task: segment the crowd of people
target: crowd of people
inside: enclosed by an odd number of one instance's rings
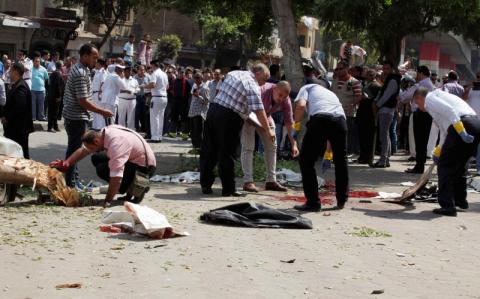
[[[360,51],[362,59],[365,54],[348,42],[343,45],[339,61],[330,80],[307,61],[303,66],[304,86],[298,91],[292,91],[288,79],[282,76],[280,66],[257,63],[248,71],[235,67],[225,74],[219,69],[184,67],[152,58],[151,38],[146,34],[135,49],[135,38],[131,36],[120,57],[102,59],[94,45],[86,44],[80,48],[78,63],[75,57],[66,57],[62,62],[59,53],[37,52],[29,58],[26,51],[21,50],[15,63],[3,56],[0,71],[0,103],[5,135],[21,144],[28,158],[28,134],[33,131],[32,120],[48,121],[48,132],[59,131],[57,120],[63,116],[68,140],[66,160],[56,161],[55,167],[65,169],[67,185],[83,188],[75,163],[89,153],[104,149],[109,156],[93,158],[99,176],[115,183],[105,200],[110,202],[118,191],[126,192],[128,184],[122,181],[121,173],[128,170],[116,164],[131,162],[152,175],[157,164],[148,144],[136,140],[140,133],[149,143],[160,143],[164,137],[192,139],[192,154],[200,154],[201,189],[204,194],[213,193],[214,168],[218,166],[223,196],[242,196],[235,188],[234,162],[239,156],[243,172],[243,191],[259,192],[253,178],[253,158],[256,150],[264,156],[266,171],[265,189],[283,192],[288,190],[276,181],[276,163],[281,150],[287,150],[290,158],[298,157],[307,203],[296,208],[300,210],[319,211],[317,178],[314,164],[320,157],[323,171],[334,162],[335,168],[338,207],[342,209],[348,199],[348,163],[367,164],[375,168],[390,168],[390,157],[403,147],[417,164],[408,173],[423,173],[427,159],[432,157],[444,167],[451,168],[452,158],[439,158],[442,145],[449,140],[450,124],[468,145],[478,144],[476,133],[476,117],[464,118],[476,115],[480,107],[480,82],[474,82],[466,88],[458,83],[458,75],[454,70],[448,73],[442,84],[427,66],[418,66],[415,71],[398,71],[396,65],[387,61],[381,66],[366,67],[349,57]],[[459,190],[464,184],[460,170],[456,168],[455,172],[442,171],[440,187],[445,202],[454,197],[464,207],[465,198]],[[438,111],[428,106],[429,102],[458,101],[467,103],[463,109],[450,108]],[[135,140],[126,151],[136,150],[133,158],[112,148],[120,144],[123,137]],[[439,118],[448,117],[456,122],[445,125],[435,119],[435,112]],[[451,204],[443,204],[441,214],[453,214]],[[127,180],[132,180],[135,167],[129,167]],[[477,154],[467,148],[464,156]],[[302,146],[296,143],[303,136]],[[377,152],[379,159],[374,161]]]

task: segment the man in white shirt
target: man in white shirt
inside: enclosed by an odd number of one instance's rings
[[[101,99],[100,95],[102,86],[108,74],[105,68],[106,66],[106,61],[103,59],[98,59],[95,68],[95,74],[91,85],[92,91],[92,99],[96,105],[101,105]],[[97,113],[93,113],[93,117],[92,126],[93,129],[99,130],[104,127],[105,120],[103,116]]]
[[[294,128],[297,132],[301,130],[301,123],[303,119],[305,111],[308,111],[309,119],[306,126],[307,130],[304,137],[300,154],[299,160],[305,197],[307,198],[307,202],[303,205],[295,206],[294,208],[301,211],[320,211],[321,207],[318,195],[318,186],[317,177],[315,169],[315,163],[319,157],[324,157],[324,162],[334,159],[335,167],[335,178],[337,205],[337,209],[342,209],[348,199],[348,175],[346,142],[347,138],[347,126],[345,113],[338,98],[334,93],[320,85],[316,84],[307,84],[301,88],[295,100],[296,105],[294,114],[295,120]],[[331,145],[332,150],[327,150],[327,140]]]
[[[53,52],[51,56],[51,60],[47,65],[47,72],[50,73],[54,72],[56,69],[56,63],[59,59],[59,52]]]
[[[471,157],[475,155],[480,139],[480,120],[473,109],[462,99],[452,94],[439,90],[431,92],[426,88],[421,87],[416,90],[414,97],[415,102],[420,110],[427,112],[432,116],[433,120],[440,128],[440,143],[434,151],[434,160],[438,167],[439,192],[438,199],[441,208],[433,210],[434,213],[447,216],[457,216],[456,206],[462,209],[468,209],[469,205],[466,199],[466,165]]]
[[[101,99],[102,107],[112,112],[114,116],[110,118],[105,118],[101,125],[100,129],[104,127],[109,125],[114,124],[115,120],[116,110],[118,103],[118,96],[121,91],[127,88],[124,79],[124,71],[125,67],[121,65],[115,65],[115,72],[107,76],[101,89]]]
[[[164,114],[167,103],[167,98],[168,78],[167,74],[163,70],[163,65],[157,60],[153,60],[150,65],[152,67],[153,71],[150,82],[143,88],[151,89],[152,101],[150,109],[150,120],[151,138],[151,142],[156,143],[162,142],[163,134]]]
[[[20,49],[18,53],[18,62],[20,62],[24,67],[23,80],[26,82],[30,89],[31,89],[32,85],[32,73],[31,73],[33,66],[33,61],[27,56],[27,52],[28,53],[26,49]]]
[[[129,37],[129,41],[126,42],[123,48],[123,58],[125,62],[133,63],[134,49],[135,36],[134,35],[130,35]]]
[[[131,74],[132,69],[129,64],[125,69],[125,76],[124,81],[127,89],[121,91],[118,97],[118,124],[122,126],[127,127],[132,130],[135,130],[135,115],[136,99],[136,95],[139,90],[139,86],[138,82]]]

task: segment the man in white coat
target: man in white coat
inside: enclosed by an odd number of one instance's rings
[[[121,65],[115,65],[115,72],[110,74],[107,76],[101,89],[102,108],[107,109],[112,112],[114,116],[110,118],[105,118],[101,124],[101,128],[109,125],[114,124],[115,120],[116,110],[118,102],[118,96],[122,90],[126,90],[127,89],[124,79],[123,81],[125,67]]]

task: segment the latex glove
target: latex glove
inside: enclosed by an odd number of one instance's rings
[[[331,168],[333,158],[333,154],[332,151],[329,151],[327,150],[324,155],[322,163],[322,173],[324,173],[329,169]]]
[[[300,132],[302,127],[302,123],[300,122],[295,122],[293,126],[293,127],[296,132]]]
[[[459,134],[461,138],[465,143],[473,143],[474,141],[474,136],[473,136],[469,134],[465,131],[463,131]]]
[[[441,148],[440,146],[436,146],[433,152],[432,158],[434,163],[437,164],[438,164],[439,159],[441,154]]]
[[[327,170],[331,168],[332,162],[332,160],[323,159],[321,167],[322,167],[322,174],[324,174]]]
[[[70,163],[66,160],[56,160],[54,161],[49,163],[49,165],[51,168],[55,168],[62,172],[67,172],[70,167]]]
[[[458,121],[458,122],[453,125],[453,126],[455,130],[460,136],[465,143],[473,143],[474,139],[474,137],[466,132],[462,121]]]

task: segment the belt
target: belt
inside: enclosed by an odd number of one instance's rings
[[[101,91],[92,91],[92,94],[99,93]]]
[[[164,95],[152,95],[152,97],[155,97],[164,98],[168,96]]]
[[[25,78],[22,80],[31,80],[31,78]]]
[[[136,100],[136,98],[125,98],[119,97],[119,99],[128,100]]]
[[[314,115],[313,115],[309,118],[320,118],[324,117],[329,118],[344,118],[344,117],[340,115],[336,115],[324,113],[319,113]]]
[[[470,118],[476,118],[479,116],[475,115],[463,115],[462,117],[461,115],[461,119]]]

